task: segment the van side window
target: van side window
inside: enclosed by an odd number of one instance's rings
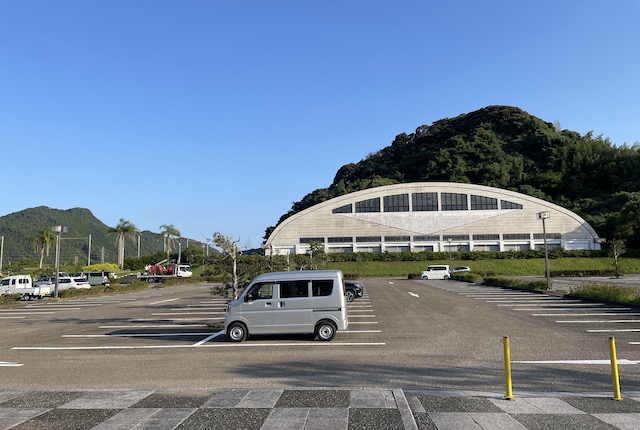
[[[309,280],[305,280],[303,281],[282,281],[279,283],[280,287],[280,298],[305,297],[309,296],[308,286]]]
[[[267,299],[271,299],[273,295],[273,283],[257,283],[252,286],[250,291],[248,292],[247,296],[250,300]]]
[[[331,295],[333,288],[333,284],[334,284],[333,280],[312,280],[312,288],[313,296],[327,296]]]

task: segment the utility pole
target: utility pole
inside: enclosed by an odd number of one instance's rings
[[[547,239],[545,220],[550,218],[550,214],[549,210],[544,212],[540,212],[536,215],[538,219],[542,220],[544,248],[545,258],[545,267],[546,275],[547,290],[551,290],[550,279],[550,274],[548,254]]]

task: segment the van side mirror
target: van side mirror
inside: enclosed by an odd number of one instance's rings
[[[251,302],[252,300],[250,296],[251,295],[246,294],[248,295],[245,295],[244,300],[244,302]]]

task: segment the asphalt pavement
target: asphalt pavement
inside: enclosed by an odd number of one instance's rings
[[[515,393],[514,400],[506,400],[501,393],[388,389],[325,389],[219,389],[154,391],[150,390],[114,390],[50,391],[10,390],[0,391],[0,429],[30,430],[53,429],[94,429],[99,430],[130,429],[221,429],[230,430],[311,429],[326,430],[361,429],[544,430],[589,430],[610,429],[637,430],[640,426],[640,392],[624,393],[622,401],[613,400],[608,393]]]

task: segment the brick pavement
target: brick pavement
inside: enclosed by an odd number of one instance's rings
[[[362,388],[358,389],[261,389],[159,390],[92,390],[72,391],[0,390],[0,430],[89,429],[105,430],[146,429],[162,430],[177,429],[273,430],[278,429],[331,430],[358,429],[463,430],[561,430],[640,429],[640,393],[624,393],[624,401],[613,401],[608,393],[517,393],[514,401],[505,400],[500,393]]]

